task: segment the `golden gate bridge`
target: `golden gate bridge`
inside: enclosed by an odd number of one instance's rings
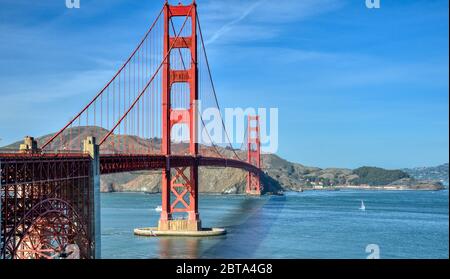
[[[260,161],[259,116],[248,116],[245,137],[241,148],[235,149],[230,140],[222,117],[220,117],[223,141],[215,143],[206,126],[201,111],[207,108],[215,108],[220,111],[195,1],[189,5],[170,5],[167,1],[138,45],[115,74],[89,103],[58,132],[42,139],[39,143],[28,136],[18,151],[0,151],[1,190],[0,203],[1,227],[0,258],[19,259],[53,258],[63,252],[67,245],[77,244],[81,258],[98,258],[100,254],[100,199],[100,175],[115,173],[146,170],[162,170],[162,209],[158,225],[150,234],[207,234],[212,232],[202,226],[198,208],[199,167],[237,168],[248,172],[246,192],[251,195],[260,195],[262,191]],[[186,140],[176,141],[177,135]],[[184,218],[174,218],[178,214]]]

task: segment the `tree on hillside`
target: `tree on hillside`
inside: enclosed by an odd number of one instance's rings
[[[372,186],[388,185],[389,184],[400,179],[407,178],[411,178],[406,172],[399,170],[386,170],[381,168],[371,167],[363,167],[356,169],[352,172],[360,177],[355,181],[359,184],[366,184]]]

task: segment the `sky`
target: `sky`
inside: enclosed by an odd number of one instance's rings
[[[376,166],[388,168],[431,166],[449,162],[449,25],[449,2],[445,0],[382,0],[380,9],[367,9],[364,0],[198,0],[198,9],[219,101],[222,107],[246,107],[279,108],[279,146],[277,154],[288,160],[310,166],[355,168],[361,166]],[[81,9],[66,9],[65,0],[0,0],[0,146],[19,140],[25,135],[40,136],[58,130],[80,110],[107,82],[135,47],[162,7],[163,0],[81,0]]]

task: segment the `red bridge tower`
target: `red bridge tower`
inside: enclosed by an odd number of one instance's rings
[[[195,231],[202,230],[198,212],[198,162],[196,158],[198,154],[197,125],[198,78],[197,57],[197,8],[195,2],[190,5],[171,6],[166,2],[164,9],[164,54],[165,60],[163,65],[162,92],[162,154],[167,156],[166,168],[162,169],[162,210],[157,230],[164,231],[178,230],[189,231]],[[174,167],[174,175],[172,175],[170,158],[171,152],[171,129],[176,124],[182,124],[189,127],[189,154],[194,158],[190,167]],[[171,102],[171,88],[176,83],[187,83],[189,87],[189,108],[183,109],[172,109]],[[171,37],[170,32],[171,17],[182,17],[190,19],[191,37]],[[180,49],[189,49],[191,56],[189,69],[181,70],[175,70],[171,68],[170,57],[170,51],[180,51]],[[187,220],[173,220],[173,213],[187,213]],[[187,19],[181,28],[184,29]],[[171,201],[172,194],[175,199]]]
[[[247,132],[248,143],[247,150],[247,159],[249,163],[255,166],[259,169],[260,167],[260,135],[259,116],[248,116],[247,127],[248,131]],[[252,173],[253,172],[248,172],[247,182],[247,186],[246,190],[247,194],[256,195],[261,195],[261,190],[260,175]]]

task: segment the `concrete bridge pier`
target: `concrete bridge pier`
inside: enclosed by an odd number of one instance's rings
[[[19,152],[22,153],[28,153],[35,154],[39,152],[37,141],[33,138],[35,137],[26,136],[24,139],[24,143],[19,145]]]
[[[93,186],[93,193],[89,193],[94,196],[93,197],[91,206],[94,208],[94,215],[93,221],[91,225],[91,235],[95,235],[92,241],[94,249],[94,254],[96,259],[101,259],[101,244],[100,209],[100,161],[99,146],[96,142],[96,137],[87,137],[83,142],[83,152],[88,153],[92,160],[92,176],[91,178]]]

